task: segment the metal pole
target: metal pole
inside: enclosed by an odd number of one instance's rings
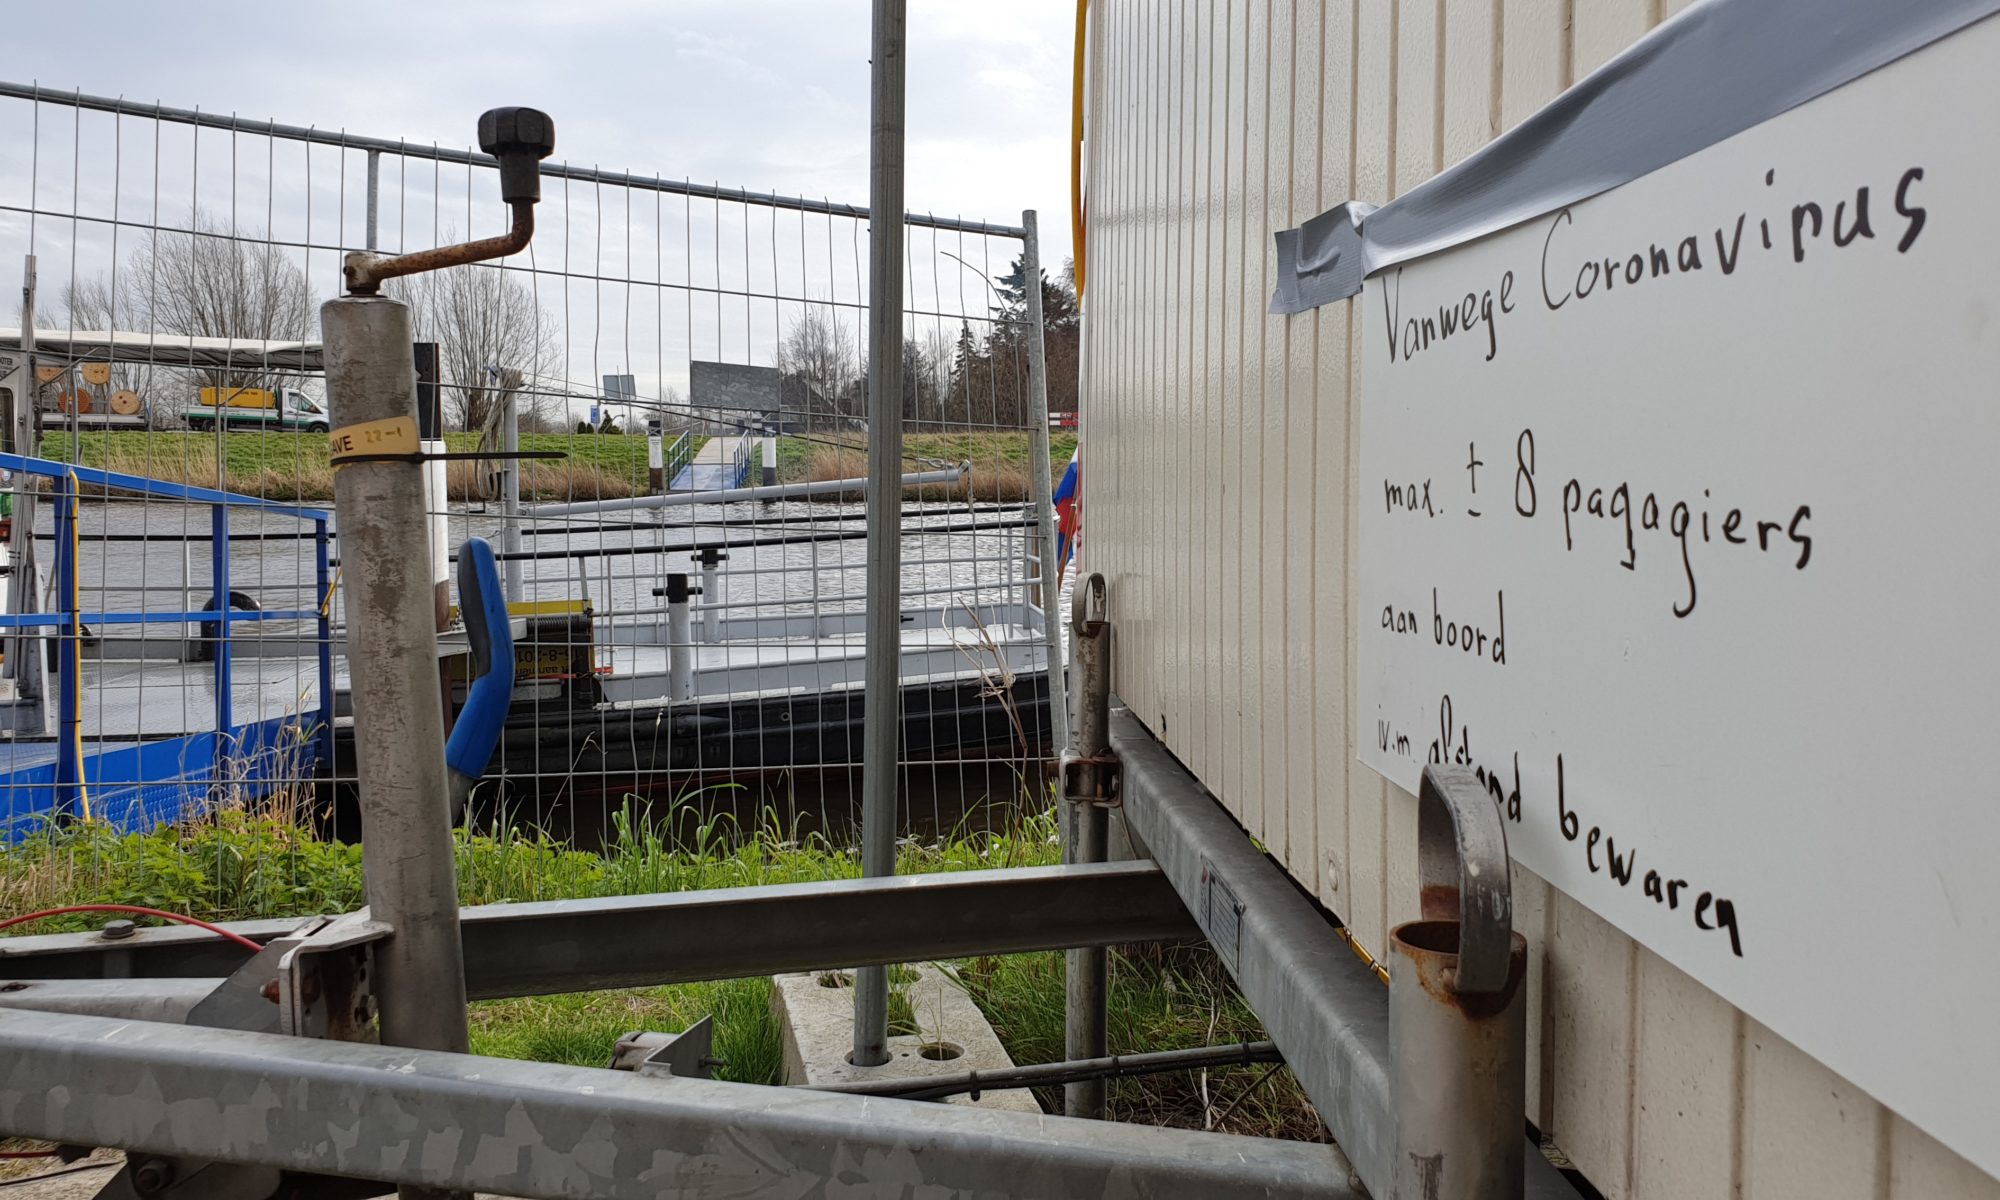
[[[1522,1116],[1525,1102],[1526,940],[1511,928],[1511,886],[1504,820],[1478,776],[1469,768],[1432,765],[1423,774],[1419,797],[1418,876],[1422,919],[1398,925],[1390,934],[1389,1042],[1394,1112],[1393,1196],[1428,1200],[1517,1200],[1524,1195]]]
[[[184,614],[194,612],[193,596],[194,586],[192,574],[192,543],[183,539],[180,546],[181,560],[181,610]],[[182,657],[184,661],[200,661],[200,651],[198,643],[201,628],[198,623],[190,621],[181,625],[184,643]]]
[[[702,549],[696,554],[701,567],[703,606],[701,640],[709,644],[719,644],[722,640],[723,603],[724,598],[720,563],[727,557],[717,547],[709,546]]]
[[[1036,518],[1040,530],[1039,575],[1048,658],[1048,706],[1052,743],[1058,755],[1070,745],[1069,714],[1064,700],[1063,646],[1060,618],[1060,590],[1059,539],[1054,518],[1046,355],[1037,216],[1034,210],[1023,211],[1023,268],[1027,306],[1028,377],[1031,396],[1031,467]]]
[[[228,505],[211,505],[211,605],[216,618],[212,657],[215,698],[215,730],[214,769],[217,782],[225,778],[224,769],[233,734],[233,662],[230,623],[231,591]]]
[[[502,453],[510,457],[503,458],[501,469],[503,519],[502,539],[503,563],[506,599],[511,603],[522,603],[529,599],[523,592],[523,569],[518,555],[521,549],[520,461],[512,456],[519,452],[519,420],[518,389],[508,388],[502,392]]]
[[[365,231],[365,248],[371,251],[378,250],[380,162],[380,151],[371,149],[367,153],[366,220]]]
[[[77,508],[78,498],[73,477],[59,481],[54,510],[55,553],[58,605],[67,617],[57,637],[59,738],[57,780],[60,811],[87,818],[91,815],[87,806],[77,807],[84,794],[81,752],[80,675],[80,624],[77,610],[76,587],[78,565],[75,560]],[[218,779],[223,746],[217,745]],[[225,699],[218,693],[217,702],[219,712]]]
[[[429,522],[424,519],[424,467],[419,461],[374,461],[339,464],[335,474],[338,533],[346,582],[347,641],[356,732],[367,898],[374,918],[393,926],[393,936],[377,950],[374,990],[380,1005],[383,1044],[464,1052],[467,1046],[464,979],[447,790],[430,572]],[[326,376],[337,453],[345,439],[366,440],[359,453],[413,453],[418,446],[410,311],[401,302],[378,296],[346,296],[321,306]]]
[[[807,1086],[813,1089],[853,1094],[931,1100],[975,1092],[1047,1086],[1083,1079],[1127,1078],[1141,1075],[1285,1061],[1274,1042],[1264,1041],[1142,1053],[938,1075],[875,1079],[862,1082],[841,1081]],[[83,1003],[95,1002],[94,1007],[71,1009],[118,1016],[108,996],[80,986],[74,994]],[[177,1002],[177,993],[170,991],[159,999],[145,997],[146,1003]],[[45,1010],[55,1007],[45,1003],[34,1006]]]
[[[1070,810],[1073,834],[1064,849],[1066,863],[1102,863],[1108,855],[1108,813],[1104,804],[1112,785],[1106,768],[1109,756],[1110,624],[1104,619],[1105,583],[1102,575],[1094,573],[1080,579],[1073,593],[1071,634],[1081,695],[1074,752],[1063,758],[1064,805]],[[1070,1059],[1098,1059],[1108,1054],[1108,952],[1101,948],[1071,950],[1066,953],[1065,1054]],[[1065,1115],[1101,1119],[1105,1116],[1105,1086],[1101,1079],[1065,1084]]]
[[[335,774],[335,714],[334,691],[335,678],[332,654],[333,577],[330,564],[330,542],[326,520],[314,521],[316,595],[319,600],[316,631],[318,640],[319,748],[324,770],[329,778]]]
[[[38,456],[38,406],[40,385],[35,362],[37,275],[36,255],[24,256],[21,314],[21,362],[11,385],[13,408],[10,432],[13,452],[28,456]],[[14,482],[10,560],[9,613],[28,614],[39,611],[38,574],[35,553],[36,480],[18,473]],[[21,696],[45,699],[41,633],[25,631],[7,643],[7,666]],[[51,711],[45,701],[42,707],[44,729]]]
[[[686,573],[672,573],[667,576],[666,594],[668,614],[669,673],[671,698],[675,700],[690,700],[694,693],[694,648],[691,627],[690,598],[695,589],[690,588]]]
[[[874,0],[871,57],[871,159],[868,380],[870,442],[867,517],[866,687],[864,709],[863,808],[861,831],[864,875],[894,875],[900,709],[900,543],[903,368],[902,280],[903,276],[905,0]],[[853,1065],[874,1066],[887,1062],[887,975],[884,967],[864,967],[856,971]]]

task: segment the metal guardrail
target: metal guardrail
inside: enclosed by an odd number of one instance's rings
[[[300,740],[310,754],[331,762],[334,750],[329,511],[273,502],[261,498],[21,455],[0,454],[0,470],[55,481],[54,530],[55,612],[33,612],[33,560],[15,565],[16,611],[0,616],[0,629],[11,630],[7,658],[10,672],[40,653],[42,635],[55,644],[56,758],[52,779],[53,803],[47,814],[16,812],[12,796],[0,811],[0,831],[28,817],[69,813],[92,816],[90,789],[106,784],[105,752],[87,756],[83,728],[83,646],[87,627],[115,625],[202,626],[213,670],[214,720],[212,733],[188,734],[190,754],[211,755],[209,774],[214,781],[236,773],[226,765],[233,759],[261,755],[265,739],[251,727],[239,728],[235,721],[231,626],[244,621],[314,621],[317,626],[318,703],[312,738]],[[210,507],[211,608],[203,611],[83,611],[78,560],[78,505],[83,486]],[[312,609],[244,611],[235,606],[229,568],[230,508],[246,508],[312,523],[315,553],[314,602]],[[116,810],[101,815],[120,820]]]
[[[662,480],[669,483],[677,478],[679,474],[692,460],[696,452],[691,431],[682,431],[662,453]]]

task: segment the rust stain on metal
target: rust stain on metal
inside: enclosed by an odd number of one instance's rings
[[[1416,1200],[1438,1200],[1443,1176],[1443,1154],[1421,1155],[1412,1153],[1410,1157],[1417,1179],[1419,1193]]]
[[[1427,920],[1406,923],[1391,931],[1391,941],[1398,955],[1414,970],[1414,978],[1427,994],[1459,1010],[1469,1020],[1485,1020],[1504,1011],[1526,978],[1526,939],[1518,933],[1511,934],[1508,976],[1503,986],[1493,992],[1465,993],[1457,988],[1458,944],[1458,922]]]
[[[1432,883],[1422,886],[1420,896],[1420,912],[1425,920],[1458,921],[1461,902],[1461,893],[1457,883]]]

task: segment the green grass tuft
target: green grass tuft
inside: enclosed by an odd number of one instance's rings
[[[469,1006],[472,1052],[483,1055],[585,1066],[608,1066],[616,1043],[624,1034],[638,1030],[680,1032],[707,1014],[715,1019],[716,1078],[746,1083],[771,1084],[779,1081],[782,1064],[778,1031],[769,1011],[771,983],[764,977],[638,989],[479,1002]]]
[[[364,904],[360,846],[331,841],[280,819],[227,809],[201,821],[126,834],[97,822],[51,826],[0,852],[0,912],[22,912],[81,902],[138,903],[217,921],[348,912]],[[628,800],[601,852],[578,851],[545,832],[502,819],[491,832],[457,831],[459,896],[464,904],[608,896],[858,877],[859,852],[782,823],[772,810],[747,829],[727,815],[708,815],[697,792],[677,804],[654,806]],[[705,1014],[714,1015],[720,1079],[773,1083],[780,1073],[779,1035],[769,1007],[770,982],[760,978],[480,1002],[470,1008],[474,1053],[582,1065],[605,1065],[619,1036],[638,1029],[678,1031]],[[1260,1039],[1264,1034],[1212,953],[1203,948],[1145,947],[1112,954],[1110,1050],[1121,1053]],[[1253,1067],[1115,1081],[1108,1090],[1113,1116],[1129,1121],[1310,1139],[1322,1136],[1317,1118],[1288,1072]],[[1063,1059],[1063,955],[1045,953],[970,959],[954,966],[1017,1063]],[[991,831],[964,826],[937,840],[903,839],[897,856],[902,874],[1041,865],[1060,861],[1052,807]],[[891,968],[891,1033],[918,1031],[906,988],[915,971]],[[97,928],[102,918],[75,914],[9,930],[6,935]],[[1049,1111],[1060,1111],[1060,1089],[1042,1089],[1038,1096]]]

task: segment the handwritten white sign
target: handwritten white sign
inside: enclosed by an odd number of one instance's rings
[[[1475,764],[1507,819],[1511,853],[1525,865],[1992,1173],[2000,1173],[2000,1040],[1992,1020],[2000,985],[2000,462],[2000,146],[1985,115],[2000,111],[2000,25],[1991,20],[1801,108],[1601,197],[1368,280],[1360,320],[1366,358],[1360,453],[1358,728],[1365,763],[1412,791],[1427,760]]]

